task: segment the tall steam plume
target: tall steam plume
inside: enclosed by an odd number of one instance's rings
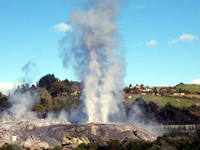
[[[73,60],[76,65],[74,66],[77,73],[80,78],[84,82],[84,86],[82,98],[84,101],[89,122],[109,122],[109,117],[113,114],[119,112],[119,106],[121,103],[123,98],[122,93],[124,65],[123,60],[119,46],[118,29],[116,21],[118,14],[118,8],[119,0],[93,0],[88,10],[82,11],[75,11],[71,13],[68,23],[72,26],[72,29],[65,39],[62,40],[62,44],[66,42],[67,47],[65,47],[63,52],[64,56],[64,65],[67,65],[69,54],[73,54]],[[66,41],[66,38],[69,38],[71,42],[67,43]]]

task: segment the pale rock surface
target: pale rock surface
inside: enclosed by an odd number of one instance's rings
[[[47,149],[52,148],[59,145],[66,148],[73,148],[77,146],[82,143],[86,143],[87,144],[94,141],[99,140],[109,141],[110,140],[121,140],[121,141],[129,139],[140,139],[152,141],[157,138],[150,132],[146,130],[142,129],[136,127],[131,125],[109,124],[103,124],[91,123],[81,124],[65,122],[61,122],[40,120],[28,120],[24,119],[22,120],[0,120],[0,146],[6,143],[13,143],[18,144],[26,148],[37,149]],[[13,136],[15,140],[13,142]]]

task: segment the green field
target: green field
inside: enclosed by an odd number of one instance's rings
[[[192,92],[199,92],[200,94],[200,85],[198,84],[178,84],[180,85],[176,86],[176,89],[180,89],[180,88],[184,90],[186,90]]]
[[[133,100],[140,97],[143,98],[148,104],[151,101],[155,103],[160,106],[163,106],[167,104],[168,103],[169,103],[173,106],[179,107],[190,106],[194,104],[196,104],[200,103],[200,101],[199,100],[195,100],[187,98],[179,97],[164,97],[160,96],[146,95],[133,95],[129,94],[125,96],[125,102],[131,101],[135,101]],[[132,96],[133,97],[132,99],[128,98],[128,96]]]

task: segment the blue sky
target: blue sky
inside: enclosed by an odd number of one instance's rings
[[[142,83],[146,85],[175,85],[181,82],[188,83],[199,83],[200,75],[200,0],[130,0],[128,4],[121,5],[121,13],[118,22],[122,39],[121,44],[125,52],[126,72],[125,83]],[[22,67],[28,62],[34,62],[35,66],[33,76],[33,82],[38,80],[42,76],[48,73],[54,73],[58,78],[62,79],[77,80],[71,69],[67,70],[63,68],[61,60],[59,56],[59,46],[58,41],[66,34],[58,29],[63,27],[61,23],[65,23],[67,21],[71,11],[80,7],[84,0],[75,0],[77,1],[68,0],[0,0],[0,66],[1,70],[0,77],[0,83],[9,82],[20,82],[19,78],[23,76]]]

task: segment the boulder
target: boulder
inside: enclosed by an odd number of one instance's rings
[[[23,147],[27,148],[36,149],[48,149],[49,148],[49,144],[46,142],[42,141],[41,142],[39,138],[31,136],[32,137],[27,138],[24,143],[20,144],[24,146]]]

